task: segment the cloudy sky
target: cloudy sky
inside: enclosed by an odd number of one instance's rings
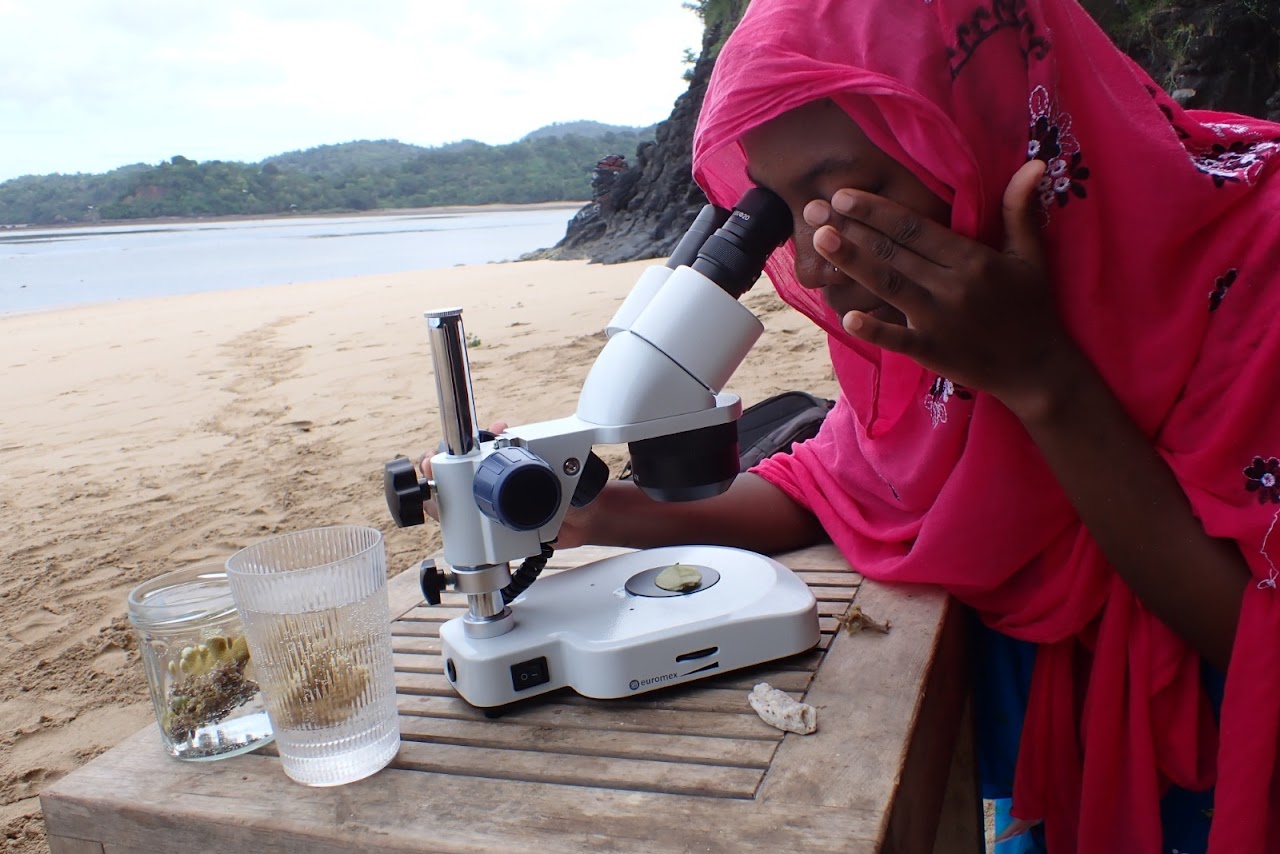
[[[679,0],[656,0],[619,4],[590,0],[215,0],[209,3],[162,0],[0,0],[0,180],[27,174],[100,172],[131,163],[157,163],[178,154],[197,160],[256,160],[287,151],[360,139],[394,139],[424,146],[470,138],[501,145],[551,122],[587,119],[615,124],[646,125],[666,118],[676,97],[683,91],[684,50],[700,47],[699,18]]]

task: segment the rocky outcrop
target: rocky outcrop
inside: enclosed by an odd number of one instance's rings
[[[1123,50],[1129,53],[1151,76],[1187,108],[1220,110],[1280,120],[1280,4],[1275,0],[1081,0],[1083,4]]]
[[[1280,120],[1280,0],[1081,0],[1114,40],[1185,106],[1237,112]],[[580,209],[559,244],[525,257],[558,259],[589,258],[594,262],[611,263],[668,256],[706,201],[690,177],[693,132],[717,52],[747,6],[747,0],[703,0],[696,6],[706,24],[700,57],[693,69],[688,91],[678,98],[670,118],[656,127],[656,141],[640,145],[633,165],[613,183],[608,198]]]
[[[727,2],[703,3],[699,10],[706,24],[699,57],[692,70],[688,90],[676,100],[671,116],[655,128],[655,140],[639,145],[632,165],[613,182],[607,199],[583,207],[571,221],[565,237],[554,247],[524,256],[528,258],[574,259],[587,258],[599,263],[613,263],[669,256],[707,200],[693,181],[691,170],[693,132],[717,52],[747,6],[747,0],[731,0]]]

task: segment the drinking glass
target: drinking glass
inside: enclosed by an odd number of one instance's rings
[[[400,737],[395,692],[383,538],[378,529],[346,525],[304,530],[268,538],[237,552],[226,561],[227,578],[242,619],[275,734],[284,772],[293,779],[309,786],[337,786],[369,776],[388,764],[398,751]]]

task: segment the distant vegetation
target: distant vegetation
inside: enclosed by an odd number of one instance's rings
[[[632,158],[640,141],[652,139],[654,128],[619,127],[590,122],[553,124],[535,131],[515,143],[493,146],[470,140],[428,149],[391,140],[350,142],[283,154],[252,164],[218,161],[197,162],[180,155],[154,166],[135,164],[103,174],[28,176],[0,183],[0,224],[53,224],[141,218],[331,212],[498,203],[527,203],[582,200],[590,197],[590,172],[599,158],[615,152]]]

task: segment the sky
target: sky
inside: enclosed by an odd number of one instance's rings
[[[362,139],[392,139],[429,147],[467,138],[502,145],[546,124],[583,119],[643,127],[669,117],[673,101],[684,91],[685,49],[698,52],[702,23],[682,0],[647,0],[619,5],[593,0],[217,0],[191,3],[168,0],[0,0],[0,181],[27,174],[97,173],[133,163],[155,164],[179,154],[191,159],[255,162],[278,153]]]

